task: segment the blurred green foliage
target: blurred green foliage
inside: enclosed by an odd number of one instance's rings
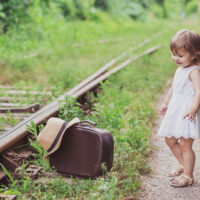
[[[186,6],[186,13],[189,14],[194,13],[198,11],[198,2],[195,0],[191,0],[193,1],[189,1]]]
[[[4,32],[7,28],[9,26],[13,24],[18,23],[23,19],[27,18],[28,16],[27,10],[30,5],[31,7],[31,3],[32,5],[33,0],[1,0],[0,5],[0,17],[1,25],[4,30]]]
[[[170,17],[172,13],[178,15],[184,14],[184,16],[198,11],[198,0],[173,0],[169,1],[163,0],[83,0],[19,0],[0,0],[0,27],[3,32],[6,32],[7,28],[14,25],[18,25],[25,21],[29,21],[33,20],[39,16],[47,13],[53,12],[57,15],[61,15],[70,20],[78,19],[83,20],[96,20],[101,18],[101,11],[105,12],[119,16],[125,17],[130,17],[137,20],[145,20],[151,15],[156,17],[163,18]]]

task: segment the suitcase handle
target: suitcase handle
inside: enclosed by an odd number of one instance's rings
[[[91,124],[95,126],[97,124],[95,122],[88,120],[83,120],[78,123],[84,125],[85,124],[86,125],[90,125]]]

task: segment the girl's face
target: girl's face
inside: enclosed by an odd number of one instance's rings
[[[178,66],[183,67],[189,67],[192,63],[192,56],[189,54],[191,53],[189,53],[183,49],[180,49],[176,52],[172,52],[172,59]]]

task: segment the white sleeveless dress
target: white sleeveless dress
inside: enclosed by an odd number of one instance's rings
[[[184,115],[189,111],[192,105],[194,96],[194,90],[192,84],[193,83],[189,80],[189,76],[192,70],[196,69],[200,69],[200,67],[198,66],[190,66],[192,67],[184,68],[180,67],[176,70],[172,87],[172,91],[173,91],[171,100],[170,100],[167,111],[164,117],[159,130],[158,135],[162,136],[179,138],[182,137],[187,138],[191,138],[195,139],[200,137],[200,108],[198,111],[196,115],[196,123],[189,121],[187,116],[185,119],[183,119]]]

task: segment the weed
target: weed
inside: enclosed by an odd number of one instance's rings
[[[15,182],[13,177],[12,176],[10,172],[9,174],[9,171],[3,166],[4,165],[0,163],[1,167],[6,175],[7,175],[13,186],[17,185],[16,184],[16,182]]]
[[[82,109],[81,110],[80,105],[77,101],[76,98],[70,97],[71,96],[66,96],[65,100],[59,102],[61,103],[61,104],[59,108],[59,117],[67,121],[69,121],[76,117],[80,117],[78,118],[82,119],[84,118],[84,113]]]
[[[35,156],[39,158],[33,161],[31,161],[35,164],[39,165],[44,168],[43,169],[44,171],[47,170],[53,171],[51,170],[50,170],[50,166],[48,160],[44,160],[43,158],[46,153],[47,155],[47,152],[43,150],[41,146],[40,145],[37,140],[32,141],[34,140],[29,139],[30,146],[36,149],[39,154]],[[31,125],[28,125],[27,128],[28,131],[35,136],[36,139],[37,137],[37,130],[38,132],[36,124],[33,122],[31,122]],[[44,126],[42,123],[39,127],[39,133],[44,127]]]

